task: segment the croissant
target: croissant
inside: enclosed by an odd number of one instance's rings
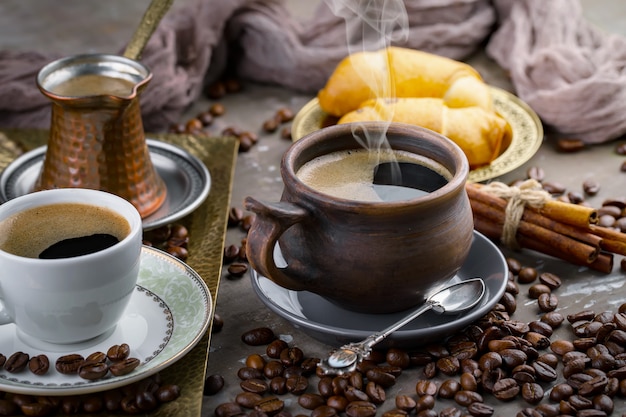
[[[498,157],[503,148],[509,144],[512,136],[512,132],[509,124],[495,113],[488,112],[479,107],[452,108],[446,105],[443,99],[435,98],[399,98],[395,99],[374,99],[366,101],[357,110],[350,112],[339,119],[338,124],[368,121],[384,121],[397,122],[418,125],[442,134],[456,143],[463,151],[467,157],[471,169],[486,165]]]
[[[328,80],[323,89],[318,92],[319,105],[326,113],[339,117],[358,108],[361,103],[371,98],[402,97],[427,97],[442,98],[449,107],[459,107],[478,106],[487,111],[493,111],[493,103],[489,88],[476,70],[467,64],[444,57],[420,51],[398,47],[391,47],[373,52],[361,52],[349,55],[340,62]]]

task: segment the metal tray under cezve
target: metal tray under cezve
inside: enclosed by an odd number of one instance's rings
[[[208,196],[211,184],[211,178],[208,169],[200,160],[179,147],[156,140],[146,139],[153,165],[165,183],[167,190],[167,195],[166,199],[158,210],[143,220],[143,226],[145,230],[156,228],[173,222],[189,214],[201,204]],[[40,171],[46,151],[46,146],[42,146],[26,153],[14,160],[0,175],[0,199],[4,202],[14,198],[31,192]]]

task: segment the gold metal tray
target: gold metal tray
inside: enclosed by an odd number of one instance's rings
[[[480,182],[498,177],[514,170],[529,160],[537,151],[541,145],[544,135],[542,123],[536,113],[524,102],[514,95],[504,90],[495,87],[491,87],[496,112],[508,122],[512,130],[512,137],[511,142],[504,150],[490,165],[472,170],[470,172],[468,180],[472,182]],[[304,105],[296,115],[292,123],[292,137],[294,141],[299,139],[306,135],[336,122],[333,118],[322,110],[316,97]]]
[[[199,207],[179,221],[189,229],[190,236],[188,265],[195,270],[206,283],[212,296],[214,312],[221,272],[228,211],[230,203],[237,148],[236,139],[228,137],[214,137],[166,134],[150,135],[156,139],[179,146],[201,160],[211,172],[211,187],[209,195]],[[180,385],[182,395],[175,401],[161,405],[151,416],[201,416],[204,381],[210,340],[210,326],[209,329],[194,348],[178,361],[161,372],[164,382]],[[0,172],[21,154],[43,145],[47,143],[48,130],[32,130],[12,129],[0,131]]]

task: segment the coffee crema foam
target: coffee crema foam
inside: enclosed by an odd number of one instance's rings
[[[123,216],[108,208],[80,203],[58,203],[31,208],[14,214],[0,222],[0,250],[19,256],[33,258],[38,258],[43,251],[54,244],[67,239],[77,238],[97,234],[107,234],[115,237],[121,242],[130,232],[131,228],[128,222]]]
[[[372,202],[378,202],[383,201],[374,188],[374,174],[376,166],[381,163],[390,162],[406,162],[418,164],[428,168],[449,180],[453,175],[442,166],[429,158],[405,151],[399,150],[383,150],[371,151],[364,148],[338,151],[317,157],[307,162],[298,169],[296,176],[306,185],[322,193],[335,197],[357,201]]]

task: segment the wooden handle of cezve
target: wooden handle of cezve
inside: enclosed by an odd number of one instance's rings
[[[144,14],[140,23],[127,46],[123,55],[124,57],[135,60],[140,59],[142,53],[149,39],[173,2],[173,0],[152,0],[148,8]]]

